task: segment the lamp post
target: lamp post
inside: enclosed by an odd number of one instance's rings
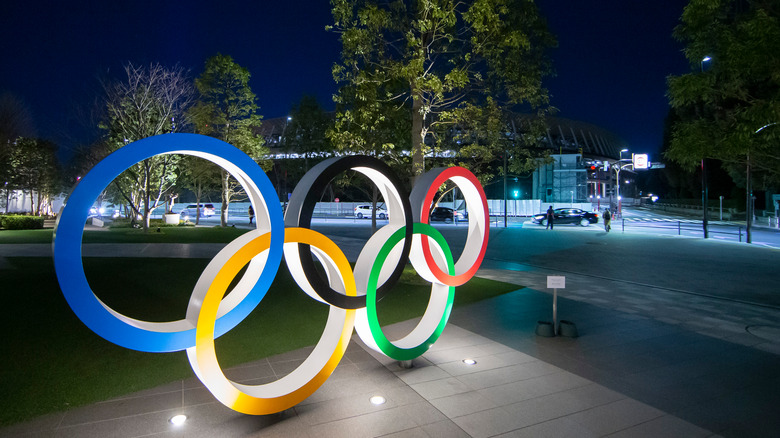
[[[752,192],[751,177],[751,173],[750,152],[749,149],[746,158],[746,193],[747,197],[746,204],[746,243],[752,243],[752,229],[754,202],[754,197]],[[759,128],[754,133],[758,134],[765,129],[778,124],[778,122],[771,122]]]
[[[706,159],[702,158],[701,162],[702,176],[702,195],[703,217],[703,237],[708,239],[708,193],[706,165]],[[704,71],[704,63],[712,60],[711,56],[706,56],[702,58],[700,63],[700,67],[702,74]]]
[[[504,228],[507,228],[507,204],[508,200],[507,177],[507,154],[508,152],[505,147],[503,159],[503,185],[504,205],[504,209],[503,213],[504,219]]]
[[[623,148],[620,152],[620,159],[617,168],[616,172],[617,184],[617,188],[618,210],[617,208],[618,217],[622,217],[622,198],[620,188],[620,178],[619,174],[623,167],[621,163],[625,160],[621,157],[624,152],[628,152],[628,149]]]

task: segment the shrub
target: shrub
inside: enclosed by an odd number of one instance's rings
[[[40,216],[7,215],[9,216],[0,216],[0,227],[9,230],[38,229],[42,229],[44,225],[44,218]]]

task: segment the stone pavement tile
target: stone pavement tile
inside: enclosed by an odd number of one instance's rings
[[[478,392],[472,391],[458,394],[450,396],[434,399],[429,402],[445,415],[450,418],[462,416],[498,407],[498,406],[489,399]]]
[[[440,367],[431,364],[430,366],[415,367],[408,369],[401,369],[395,372],[399,379],[409,385],[432,381],[444,379],[452,377],[448,372]]]
[[[664,415],[653,419],[608,435],[609,438],[655,438],[659,437],[670,438],[702,438],[714,436],[711,432],[686,422],[676,417],[668,415]]]
[[[470,436],[455,423],[450,419],[422,426],[422,430],[424,430],[427,435],[426,436],[430,438],[467,438]]]
[[[306,438],[315,437],[310,432],[309,426],[299,420],[294,410],[287,410],[274,414],[258,416],[246,415],[235,412],[216,402],[209,405],[203,405],[189,408],[184,412],[189,418],[184,425],[172,429],[178,432],[177,436],[189,438],[208,438],[217,436],[227,438],[250,437],[279,438],[292,436]],[[133,436],[133,435],[110,435],[108,436]],[[152,435],[156,438],[159,435]]]
[[[460,359],[447,363],[442,363],[438,364],[437,368],[441,369],[451,376],[458,376],[476,373],[488,370],[505,367],[518,362],[508,361],[505,352],[500,355],[478,356],[465,355],[461,357],[464,359],[468,358],[476,361],[476,363],[471,365],[465,363]],[[536,360],[528,356],[528,361]],[[515,359],[518,356],[510,356]]]
[[[597,436],[604,436],[645,422],[663,416],[664,413],[645,404],[627,398],[611,403],[599,406],[570,415],[568,418],[573,420],[580,425],[582,430],[589,432]]]
[[[382,435],[382,438],[430,438],[430,436],[426,433],[424,429],[419,427],[415,427],[415,428],[404,430],[398,432]]]
[[[415,384],[410,385],[411,388],[419,393],[423,398],[430,400],[462,393],[468,392],[473,389],[456,378],[451,377],[443,379]]]
[[[79,409],[68,411],[60,423],[60,427],[79,425],[87,423],[95,423],[119,418],[149,414],[164,410],[182,406],[182,393],[177,391],[132,398],[125,398],[98,403]]]
[[[358,365],[367,362],[372,364],[376,362],[373,357],[367,352],[363,349],[356,346],[353,348],[354,343],[350,343],[350,348],[349,346],[347,350],[342,361],[348,361],[351,363]]]
[[[622,395],[599,385],[592,384],[586,385],[509,405],[503,408],[508,412],[516,417],[522,427],[528,426],[614,402],[626,398]]]
[[[470,388],[476,390],[493,387],[532,378],[554,373],[561,371],[561,369],[542,361],[533,361],[475,373],[458,376],[458,380]]]
[[[491,351],[495,350],[489,347],[484,349],[483,350],[482,345],[466,345],[468,346],[455,347],[444,350],[440,349],[434,350],[432,349],[424,354],[424,357],[435,364],[441,364],[461,360],[465,358],[475,358],[492,355]]]
[[[504,433],[523,427],[521,420],[516,416],[499,407],[451,419],[470,436],[476,438],[492,437]]]
[[[413,420],[417,425],[422,426],[435,423],[449,419],[443,413],[430,403],[424,400],[417,403],[400,406],[398,409],[402,415]]]
[[[566,437],[589,438],[595,438],[599,435],[593,435],[587,430],[583,430],[581,426],[567,417],[562,417],[536,424],[499,435],[495,438],[555,438]]]
[[[503,406],[563,391],[590,384],[591,382],[574,374],[566,372],[558,372],[538,377],[480,390],[478,392],[498,406]]]
[[[338,398],[320,402],[298,405],[293,408],[300,420],[311,426],[363,415],[395,407],[395,404],[391,402],[378,406],[371,403],[369,398],[374,394],[370,393],[365,393],[352,396]]]
[[[224,373],[227,378],[236,382],[243,382],[266,377],[276,377],[274,370],[270,363],[263,361],[250,366],[233,367],[225,370]]]
[[[406,412],[399,409],[387,409],[355,417],[342,419],[318,425],[315,430],[317,438],[339,438],[348,437],[352,438],[375,437],[416,428],[418,426],[413,419],[408,417]]]
[[[375,372],[388,377],[385,379],[377,379],[375,373],[371,370],[362,370],[354,374],[347,384],[342,380],[326,380],[316,392],[301,402],[298,406],[323,402],[361,395],[387,391],[396,387],[402,387],[404,384],[391,373],[387,373],[383,370],[378,370]]]

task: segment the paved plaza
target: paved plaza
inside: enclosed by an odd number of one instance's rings
[[[780,431],[780,330],[777,282],[778,250],[696,239],[610,233],[589,229],[556,227],[555,232],[537,228],[495,229],[480,276],[525,286],[513,292],[454,310],[441,339],[409,368],[370,352],[354,334],[345,358],[324,386],[298,406],[276,415],[253,417],[235,413],[219,404],[195,377],[136,394],[56,414],[0,430],[0,436],[87,437],[209,437],[213,436],[390,437],[603,437],[770,437]],[[227,376],[242,383],[263,383],[284,375],[308,355],[308,348],[228,369]],[[534,332],[538,321],[552,319],[552,292],[546,288],[547,275],[566,276],[566,288],[558,291],[558,317],[575,323],[580,337],[539,337]],[[149,256],[209,257],[219,246],[189,245],[127,247],[133,253]],[[364,240],[332,229],[324,229],[353,259]],[[33,255],[46,249],[30,246],[0,249],[0,258],[19,254]],[[117,255],[106,247],[86,245],[85,256]],[[387,333],[401,335],[409,330],[414,320],[384,328]],[[182,412],[190,419],[178,428],[167,423],[168,418]],[[388,402],[377,406],[368,401],[374,395],[383,395]],[[444,234],[457,242],[458,234]],[[462,362],[474,358],[474,366]]]

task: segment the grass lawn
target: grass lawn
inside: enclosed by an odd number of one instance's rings
[[[4,335],[0,341],[0,349],[6,359],[0,370],[0,427],[41,415],[107,399],[165,383],[194,376],[184,352],[166,353],[146,353],[129,350],[105,341],[82,324],[72,312],[62,296],[55,275],[51,258],[8,257],[5,266],[0,265],[0,281],[5,313],[0,326]],[[84,264],[88,279],[94,291],[104,302],[126,315],[153,322],[184,318],[191,290],[208,261],[204,259],[84,258]],[[253,313],[233,330],[216,341],[220,363],[224,368],[317,343],[329,310],[326,306],[310,298],[298,288],[283,265],[267,296]],[[146,235],[131,230],[87,233],[84,242],[228,242],[244,230],[200,228],[164,228],[162,233]],[[380,322],[388,324],[422,315],[431,289],[411,271],[379,305]],[[519,289],[516,285],[476,278],[456,289],[455,305],[459,306]],[[27,232],[0,231],[0,243],[50,243],[51,229]]]
[[[150,233],[144,233],[142,229],[124,228],[119,228],[100,230],[85,230],[83,239],[83,243],[228,243],[249,230],[230,227],[160,227],[158,233],[156,227],[152,227]],[[39,243],[52,243],[53,229],[42,229],[40,230],[0,230],[0,244]]]

